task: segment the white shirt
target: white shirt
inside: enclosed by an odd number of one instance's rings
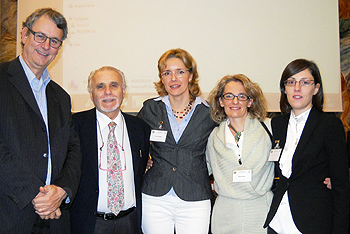
[[[279,163],[280,168],[282,173],[286,178],[290,178],[292,171],[292,162],[294,153],[296,149],[304,128],[309,115],[311,109],[310,109],[297,116],[296,117],[292,111],[288,124],[286,141]],[[269,226],[274,229],[278,233],[285,234],[299,234],[301,233],[297,228],[293,220],[290,208],[288,196],[288,191],[286,191],[283,197],[276,213]]]
[[[123,172],[124,192],[124,206],[121,210],[126,210],[136,205],[134,177],[131,148],[125,121],[121,113],[119,113],[117,117],[113,120],[116,123],[115,134],[118,145],[122,167]],[[98,152],[98,158],[99,186],[99,193],[97,211],[102,212],[111,213],[107,206],[107,193],[108,189],[107,178],[107,145],[109,130],[108,124],[112,121],[109,117],[100,112],[96,108],[97,126]],[[102,146],[102,151],[100,150]]]
[[[244,132],[241,132],[241,136],[239,141],[236,144],[235,138],[232,133],[229,127],[230,122],[228,118],[227,120],[227,124],[225,127],[225,144],[226,146],[234,151],[237,157],[237,161],[241,159],[243,165],[243,162],[241,158],[242,152],[243,143],[244,139]]]

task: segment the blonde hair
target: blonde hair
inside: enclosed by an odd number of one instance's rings
[[[221,79],[210,93],[208,99],[210,106],[210,113],[212,118],[215,122],[220,123],[226,119],[227,115],[224,109],[220,104],[220,99],[222,97],[226,84],[232,81],[242,83],[243,86],[247,94],[254,101],[249,108],[248,106],[248,111],[253,118],[257,118],[259,121],[263,121],[267,115],[267,102],[265,98],[261,89],[257,83],[252,82],[249,78],[242,74],[237,74],[235,75],[227,75]]]
[[[182,49],[178,48],[176,49],[172,49],[167,51],[162,55],[158,61],[158,69],[159,73],[158,75],[160,79],[158,82],[154,82],[155,87],[157,92],[159,96],[165,96],[168,94],[166,90],[162,81],[161,73],[165,68],[167,59],[172,58],[177,58],[181,60],[192,75],[192,79],[189,82],[188,86],[191,97],[196,97],[201,95],[201,91],[199,87],[198,81],[199,77],[198,74],[196,61],[193,58],[188,52]]]

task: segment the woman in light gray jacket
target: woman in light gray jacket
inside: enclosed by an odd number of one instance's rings
[[[210,94],[209,99],[211,106],[211,118],[220,125],[213,130],[208,140],[207,149],[207,159],[208,167],[214,178],[214,189],[218,195],[213,208],[211,228],[214,234],[232,233],[249,234],[267,233],[263,226],[273,195],[271,191],[274,175],[273,162],[268,161],[271,146],[270,119],[266,119],[267,111],[267,103],[259,86],[243,74],[231,76],[226,76],[222,78]]]

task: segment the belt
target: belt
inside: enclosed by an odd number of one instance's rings
[[[105,220],[111,220],[120,218],[125,216],[129,214],[135,210],[135,207],[132,207],[127,210],[121,211],[116,215],[112,213],[97,212],[95,213],[97,217],[102,218]]]

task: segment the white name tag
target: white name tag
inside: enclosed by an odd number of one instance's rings
[[[279,155],[280,157],[281,151],[283,149],[273,149],[270,151],[270,155],[269,156],[268,161],[278,161],[279,159]]]
[[[165,142],[167,134],[167,131],[165,130],[151,130],[150,141],[161,142]]]
[[[252,180],[252,170],[237,170],[233,171],[233,182],[251,182]]]

